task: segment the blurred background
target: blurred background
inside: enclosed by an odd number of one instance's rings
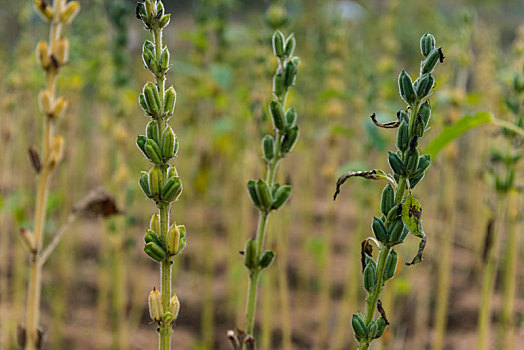
[[[378,212],[382,184],[358,179],[350,180],[335,203],[332,199],[336,179],[347,170],[388,169],[386,151],[394,149],[396,132],[374,127],[369,117],[374,111],[380,121],[392,120],[404,104],[398,95],[397,76],[401,69],[417,75],[421,58],[418,41],[424,32],[433,32],[447,59],[437,70],[432,125],[421,147],[462,116],[486,110],[503,120],[513,121],[522,101],[513,90],[513,76],[523,72],[524,5],[521,1],[383,0],[355,1],[304,0],[270,1],[198,0],[192,1],[164,1],[173,18],[164,35],[174,64],[167,77],[179,93],[173,124],[181,146],[175,163],[185,188],[173,211],[174,219],[188,228],[188,244],[183,254],[175,259],[175,290],[182,304],[172,341],[176,349],[229,349],[225,331],[243,326],[247,272],[238,253],[255,233],[257,214],[245,191],[247,179],[256,178],[264,171],[259,139],[272,128],[265,109],[271,97],[271,77],[276,65],[269,40],[275,27],[297,36],[297,50],[302,62],[289,104],[297,108],[302,135],[294,152],[281,163],[279,181],[293,184],[292,200],[271,219],[268,244],[277,253],[276,263],[264,273],[257,312],[258,349],[349,349],[355,346],[350,321],[352,314],[364,308],[365,292],[361,282],[360,243],[370,234],[371,217]],[[66,140],[65,156],[52,181],[45,238],[49,240],[79,201],[94,188],[103,187],[114,196],[122,214],[108,218],[81,219],[73,224],[45,268],[41,324],[46,333],[45,349],[146,349],[156,346],[155,326],[148,317],[147,296],[153,286],[159,287],[157,265],[143,253],[142,237],[154,208],[136,184],[141,171],[150,167],[135,145],[136,134],[142,133],[147,121],[137,103],[138,92],[150,78],[141,61],[141,46],[147,35],[136,18],[134,0],[83,0],[81,14],[65,32],[71,43],[69,64],[61,71],[57,90],[70,101],[67,113],[57,126]],[[475,349],[484,252],[495,236],[502,241],[497,258],[500,268],[493,304],[493,339],[496,335],[507,282],[506,248],[514,245],[522,258],[522,192],[502,211],[495,209],[498,201],[508,199],[498,180],[501,166],[493,155],[516,145],[495,126],[484,126],[470,131],[439,153],[426,177],[415,191],[424,209],[424,224],[428,240],[424,262],[414,267],[400,266],[395,279],[389,282],[382,300],[392,325],[381,340],[374,343],[372,349],[430,349],[440,342],[444,349]],[[0,13],[0,291],[0,349],[16,349],[16,327],[23,321],[28,271],[27,256],[18,238],[18,228],[32,226],[36,180],[26,152],[30,146],[40,147],[42,118],[38,110],[37,95],[45,81],[33,51],[38,41],[47,39],[47,25],[35,14],[30,1],[3,0]],[[521,264],[512,276],[517,291],[512,318],[515,324],[515,349],[524,342],[524,294]],[[409,237],[399,252],[402,261],[409,261],[416,251],[419,240]],[[515,184],[524,186],[522,167],[516,172]],[[516,243],[506,244],[512,231],[518,232]]]

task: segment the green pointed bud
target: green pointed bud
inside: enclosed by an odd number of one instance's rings
[[[402,71],[399,76],[398,80],[399,90],[401,97],[410,105],[414,103],[417,98],[413,85],[411,77],[409,76],[405,70],[402,70]]]
[[[156,233],[160,233],[160,218],[158,213],[156,213],[152,215],[150,222],[150,229]]]
[[[291,57],[293,55],[296,45],[296,40],[294,34],[292,34],[286,39],[285,46],[285,54],[287,57]]]
[[[419,153],[417,149],[416,148],[408,151],[406,165],[407,172],[411,174],[415,173],[417,169],[419,160]]]
[[[164,161],[170,160],[170,159],[174,157],[176,136],[170,126],[167,126],[165,130],[163,131],[161,139],[161,151]]]
[[[367,337],[367,328],[363,318],[361,314],[359,313],[353,315],[352,320],[351,322],[355,337],[357,341],[361,341],[363,339]]]
[[[252,201],[256,207],[260,207],[260,201],[257,194],[256,189],[256,182],[253,180],[249,180],[247,184],[248,192],[250,197]]]
[[[147,124],[146,129],[146,135],[148,139],[152,139],[154,141],[158,144],[160,143],[160,132],[158,124],[156,121],[151,121]]]
[[[294,126],[296,122],[297,118],[297,113],[295,109],[296,108],[289,108],[286,112],[286,121],[287,127],[288,129]]]
[[[152,242],[160,246],[162,246],[161,240],[155,232],[151,230],[147,230],[145,235],[144,236],[144,241],[146,244]]]
[[[296,66],[294,67],[298,67],[299,66],[301,62],[299,57],[298,56],[294,56],[290,61]]]
[[[408,123],[404,122],[403,120],[400,124],[397,135],[397,146],[400,151],[403,152],[408,148],[409,140],[409,128]]]
[[[286,64],[285,69],[283,82],[285,87],[290,87],[294,85],[295,83],[297,72],[297,68],[294,64],[294,63],[290,61]]]
[[[421,63],[421,74],[430,73],[431,73],[439,60],[441,55],[440,49],[433,49],[428,55],[425,60]]]
[[[275,193],[272,206],[271,208],[274,209],[278,209],[289,199],[291,192],[291,186],[287,185],[279,187]]]
[[[384,318],[382,316],[376,321],[378,328],[378,330],[375,336],[375,340],[376,339],[380,338],[383,334],[386,328],[387,328],[387,324]]]
[[[168,174],[168,178],[177,177],[178,177],[178,173],[175,167],[174,166],[170,166],[168,169],[167,176]]]
[[[153,83],[149,82],[145,84],[143,91],[148,109],[152,114],[158,113],[160,109],[160,104],[156,101],[159,101],[159,98],[158,93],[156,87]]]
[[[375,287],[376,283],[376,271],[372,264],[370,264],[365,267],[363,275],[364,287],[368,292],[372,292]]]
[[[145,3],[145,7],[148,17],[153,18],[156,16],[156,10],[154,6],[154,1],[152,0],[146,0]]]
[[[167,245],[169,254],[173,255],[177,254],[179,250],[180,236],[180,232],[176,223],[169,228],[168,233],[166,238],[167,240]]]
[[[376,322],[377,321],[371,321],[367,328],[368,330],[368,334],[371,339],[374,339],[376,336],[378,332],[378,326]]]
[[[176,92],[173,86],[172,86],[168,89],[167,89],[164,95],[164,113],[166,113],[168,117],[172,116],[173,115],[176,102]]]
[[[159,27],[162,28],[166,27],[169,24],[170,20],[171,14],[167,14],[163,16],[162,17],[158,23]]]
[[[149,242],[144,246],[144,250],[146,254],[156,261],[159,262],[163,261],[166,257],[166,253],[162,247],[157,244],[153,242]]]
[[[178,225],[178,229],[180,233],[179,248],[177,254],[179,254],[182,252],[186,245],[186,229],[185,225]]]
[[[395,196],[395,192],[391,184],[388,183],[384,188],[382,192],[381,203],[381,212],[385,215],[389,214],[388,213],[395,204],[394,198]]]
[[[275,128],[281,131],[284,131],[286,127],[286,121],[284,111],[280,103],[276,101],[271,101],[269,107],[270,113],[272,117],[273,124]]]
[[[147,172],[143,171],[142,171],[140,176],[139,183],[140,186],[145,195],[149,197],[151,196],[151,192],[149,188],[149,176]]]
[[[389,151],[388,154],[388,161],[392,170],[394,171],[394,173],[400,176],[406,175],[406,170],[404,166],[403,162],[397,154]]]
[[[163,187],[161,191],[161,197],[163,201],[168,202],[174,201],[178,199],[178,198],[182,192],[183,188],[182,183],[179,177],[171,177],[166,183]]]
[[[271,192],[268,185],[264,180],[260,179],[259,179],[256,184],[256,190],[257,196],[259,199],[261,208],[267,211],[271,208],[273,200],[272,197]]]
[[[391,279],[394,275],[396,270],[398,258],[398,254],[395,250],[391,250],[388,255],[386,261],[384,273],[384,279],[387,280]]]
[[[372,229],[375,236],[380,242],[387,242],[388,236],[386,227],[383,222],[383,221],[378,218],[378,217],[374,216],[372,224]]]
[[[169,60],[170,56],[168,48],[167,47],[162,50],[159,62],[161,70],[161,71],[166,72],[168,71],[169,67]]]
[[[271,191],[273,198],[274,198],[277,192],[280,187],[280,184],[276,183],[274,184],[273,185]]]
[[[158,195],[160,192],[161,187],[162,189],[162,171],[160,167],[159,166],[155,166],[150,169],[149,174],[149,188],[152,195]]]
[[[435,45],[436,41],[434,36],[433,35],[429,33],[425,33],[421,38],[420,43],[421,53],[426,57],[428,56],[431,51],[435,49]]]
[[[434,79],[431,74],[427,73],[424,73],[416,83],[416,92],[418,97],[421,98],[427,96],[433,87],[434,83]]]
[[[140,93],[139,98],[139,103],[141,107],[146,114],[151,114],[145,98],[145,95],[142,93]]]
[[[257,256],[256,258],[257,243],[255,240],[251,239],[246,242],[244,254],[244,265],[249,269],[255,269],[257,266]]]
[[[431,156],[429,155],[424,155],[420,156],[416,173],[417,173],[417,175],[424,173],[427,170],[431,163]]]
[[[273,50],[275,56],[279,57],[283,57],[285,52],[284,45],[285,39],[283,34],[278,30],[273,34],[272,40]]]
[[[265,251],[262,256],[261,260],[260,261],[260,267],[263,269],[269,267],[273,261],[275,257],[275,255],[273,251]]]
[[[147,50],[153,53],[155,52],[155,47],[154,43],[149,40],[144,41],[143,50]]]
[[[268,161],[272,160],[274,156],[274,141],[272,136],[270,135],[265,135],[262,140],[262,147],[264,158]]]
[[[281,150],[282,154],[285,154],[291,152],[296,144],[298,140],[299,136],[299,130],[298,126],[294,126],[287,131],[282,141],[281,146]]]
[[[424,123],[424,127],[427,127],[430,119],[431,113],[431,109],[430,105],[428,101],[426,101],[420,106],[419,110],[419,114],[421,117]]]
[[[162,156],[161,151],[158,145],[154,140],[150,139],[148,139],[145,144],[144,146],[146,153],[146,155],[153,163],[158,164],[162,164]]]
[[[394,220],[391,223],[388,228],[388,232],[389,240],[393,245],[399,244],[400,242],[400,238],[402,234],[404,228],[404,224],[401,218],[399,217]]]
[[[147,137],[143,135],[139,135],[136,142],[137,146],[144,155],[147,156],[146,153],[145,148],[145,144],[147,140]]]
[[[145,4],[141,2],[138,2],[137,4],[136,11],[136,15],[137,19],[145,20],[143,19],[146,17],[146,13]]]

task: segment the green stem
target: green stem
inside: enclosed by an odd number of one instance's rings
[[[171,274],[172,270],[171,258],[167,258],[161,262],[161,292],[163,309],[168,311],[171,297],[171,288],[172,278]],[[160,324],[160,330],[159,334],[160,340],[159,350],[169,350],[172,330],[170,323]],[[169,205],[165,205],[160,206],[160,223],[161,237],[165,242],[169,223]]]

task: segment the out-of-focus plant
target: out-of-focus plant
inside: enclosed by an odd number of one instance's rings
[[[146,40],[142,49],[142,56],[145,67],[155,76],[156,84],[150,81],[146,83],[139,97],[139,102],[146,115],[152,119],[146,126],[146,135],[139,135],[136,142],[139,149],[153,165],[148,173],[143,171],[140,176],[139,184],[145,195],[154,201],[160,211],[152,216],[150,226],[144,237],[146,254],[161,265],[160,273],[161,289],[153,288],[149,296],[149,310],[151,318],[158,324],[159,340],[159,349],[164,350],[170,349],[173,322],[177,319],[180,304],[176,294],[171,291],[172,279],[172,258],[183,251],[186,244],[186,230],[184,225],[170,224],[170,213],[173,202],[177,200],[182,191],[182,183],[173,164],[169,164],[178,153],[178,139],[168,122],[174,113],[176,94],[174,87],[165,89],[166,74],[170,68],[169,60],[170,56],[168,48],[163,46],[162,39],[163,30],[170,21],[171,14],[165,14],[163,1],[147,0],[137,4],[136,15],[152,35],[153,41]]]
[[[68,63],[69,49],[69,43],[67,39],[62,37],[62,29],[64,25],[71,22],[77,14],[80,7],[77,1],[56,0],[51,4],[44,0],[35,0],[34,4],[37,12],[45,21],[50,23],[50,35],[49,42],[42,41],[37,44],[36,54],[39,65],[45,74],[46,82],[46,88],[39,93],[39,107],[44,116],[43,133],[43,147],[41,155],[34,147],[30,148],[29,152],[34,170],[38,175],[38,183],[33,232],[26,229],[21,229],[21,238],[30,256],[30,272],[26,312],[26,327],[19,330],[20,347],[31,350],[41,348],[43,343],[43,334],[39,329],[41,290],[42,282],[42,268],[45,261],[56,245],[49,244],[44,252],[43,245],[43,234],[46,216],[50,180],[57,165],[61,161],[64,148],[64,137],[55,134],[55,126],[57,121],[64,112],[67,105],[65,98],[56,96],[56,83],[61,67]]]
[[[418,148],[419,140],[427,129],[431,114],[430,99],[435,80],[431,74],[438,61],[442,62],[444,58],[441,48],[436,48],[434,35],[427,33],[422,36],[420,43],[421,52],[426,57],[422,62],[418,79],[414,82],[404,69],[400,74],[398,81],[400,95],[409,107],[397,113],[397,121],[379,124],[374,114],[370,117],[378,127],[389,128],[398,128],[397,137],[397,152],[388,152],[388,161],[393,172],[392,176],[381,170],[349,172],[338,179],[334,199],[339,194],[341,185],[348,179],[355,176],[375,180],[385,179],[389,182],[383,190],[380,210],[382,217],[373,217],[372,230],[376,238],[367,238],[362,245],[362,264],[364,287],[368,293],[365,314],[357,313],[352,317],[352,325],[355,337],[359,343],[359,349],[368,349],[372,340],[380,338],[389,323],[380,299],[385,283],[394,276],[397,265],[398,256],[393,247],[403,242],[408,233],[420,238],[421,240],[417,254],[407,265],[413,265],[422,261],[422,256],[426,242],[426,236],[422,228],[422,208],[411,192],[422,179],[431,162],[430,155],[420,155]],[[381,247],[376,262],[372,256],[372,242]],[[380,312],[380,317],[374,320],[375,310]]]
[[[291,185],[281,185],[275,182],[276,170],[281,159],[293,150],[299,136],[299,129],[296,124],[297,118],[297,111],[293,108],[286,109],[286,101],[289,90],[294,85],[300,60],[294,53],[296,40],[293,34],[286,38],[278,29],[273,35],[272,41],[274,54],[278,60],[278,66],[273,78],[273,99],[269,105],[269,111],[272,118],[274,135],[265,135],[262,140],[262,153],[267,166],[265,179],[252,180],[248,181],[247,188],[249,196],[259,212],[258,226],[255,239],[249,239],[246,243],[243,253],[244,257],[244,264],[249,271],[249,280],[246,310],[246,333],[235,334],[231,330],[228,335],[234,349],[246,348],[254,350],[255,344],[254,332],[257,291],[262,271],[270,266],[275,257],[274,251],[264,250],[264,248],[269,216],[273,210],[277,210],[287,201],[291,194]]]

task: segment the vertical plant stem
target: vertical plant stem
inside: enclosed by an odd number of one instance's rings
[[[166,259],[161,262],[161,287],[162,303],[164,310],[168,310],[171,296],[171,280],[172,282],[171,270],[172,266],[171,259]],[[160,345],[159,350],[170,350],[170,345],[172,329],[170,324],[165,323],[160,328]],[[166,239],[169,222],[169,205],[162,205],[160,208],[160,222],[161,238]]]

